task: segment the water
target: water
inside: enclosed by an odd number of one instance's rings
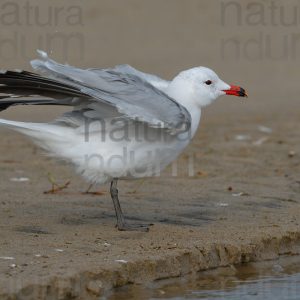
[[[128,286],[118,289],[106,299],[111,300],[125,300],[129,299],[134,300],[161,300],[165,299],[172,300],[182,300],[186,299],[191,300],[196,299],[229,300],[272,300],[276,299],[281,300],[300,300],[300,257],[296,257],[282,258],[276,261],[270,261],[266,262],[245,264],[237,267],[233,266],[219,269],[202,272],[196,275],[184,278],[163,280],[147,286],[137,285]]]

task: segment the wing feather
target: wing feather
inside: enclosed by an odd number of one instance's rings
[[[75,110],[84,109],[92,109],[99,112],[99,118],[103,117],[101,110],[105,110],[105,115],[116,115],[116,110],[125,117],[135,120],[147,123],[150,127],[165,128],[172,134],[175,134],[186,131],[190,128],[191,118],[189,112],[182,106],[166,94],[159,88],[159,84],[164,87],[169,83],[154,75],[143,73],[127,65],[119,66],[113,69],[89,69],[85,70],[66,65],[60,64],[50,59],[45,52],[39,51],[41,58],[31,62],[34,69],[40,72],[43,76],[34,73],[23,71],[4,71],[0,72],[0,110],[5,109],[11,105],[24,104],[47,104],[79,106]]]
[[[175,134],[181,132],[187,131],[190,127],[191,119],[189,112],[181,105],[173,99],[138,75],[138,71],[130,67],[131,73],[128,72],[129,67],[121,67],[122,73],[118,67],[114,69],[97,69],[96,73],[94,69],[88,69],[84,70],[67,65],[60,64],[50,59],[45,52],[39,51],[42,59],[32,61],[33,68],[55,79],[78,88],[82,93],[87,94],[96,100],[99,105],[104,102],[113,106],[121,113],[132,119],[148,123],[152,127],[166,128]]]

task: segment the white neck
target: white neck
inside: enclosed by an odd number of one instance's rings
[[[174,99],[175,100],[180,104],[187,109],[191,116],[191,138],[194,136],[198,128],[200,120],[201,114],[201,109],[199,105],[198,105],[194,96],[194,94],[193,87],[186,84],[186,82],[172,81],[166,91],[167,95]]]

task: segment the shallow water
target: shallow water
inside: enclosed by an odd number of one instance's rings
[[[194,299],[210,299],[219,300],[223,299],[238,300],[243,299],[248,300],[256,300],[260,299],[269,300],[274,299],[287,300],[300,299],[300,257],[296,257],[282,258],[278,260],[265,262],[244,264],[236,267],[233,266],[219,269],[202,272],[194,276],[190,276],[183,279],[175,279],[163,280],[147,286],[141,286],[133,285],[118,289],[106,299],[111,300],[140,299],[158,300],[167,299],[173,300]]]

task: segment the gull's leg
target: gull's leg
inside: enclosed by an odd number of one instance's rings
[[[116,214],[117,220],[117,226],[118,230],[124,231],[129,230],[134,231],[132,230],[143,231],[149,231],[149,225],[154,225],[152,224],[147,225],[145,224],[130,224],[126,223],[120,204],[118,197],[117,180],[119,179],[113,179],[111,183],[110,189],[111,197],[112,198]]]
[[[117,180],[118,179],[113,179],[111,183],[110,191],[114,206],[117,219],[117,226],[119,230],[125,225],[125,221],[121,208],[118,197]]]

